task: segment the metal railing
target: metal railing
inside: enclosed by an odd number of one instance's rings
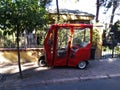
[[[120,56],[120,46],[115,46],[114,48],[104,47],[103,46],[102,54],[102,58],[119,58]]]
[[[24,34],[19,37],[20,42],[19,40],[20,48],[39,48],[43,46],[43,43],[44,37],[39,34],[32,34],[26,35]],[[17,46],[16,41],[16,36],[14,35],[8,35],[10,36],[6,35],[8,36],[0,36],[0,48],[16,48],[17,47],[16,44]]]

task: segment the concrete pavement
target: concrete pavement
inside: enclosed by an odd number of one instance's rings
[[[0,64],[0,72],[2,75],[6,75],[3,77],[5,78],[0,80],[0,90],[19,90],[19,88],[28,86],[33,85],[40,85],[47,84],[58,83],[74,81],[97,79],[105,78],[120,77],[120,59],[118,58],[111,58],[107,59],[95,60],[90,60],[89,63],[88,67],[84,70],[80,70],[76,68],[68,67],[57,67],[53,68],[49,67],[38,67],[36,63],[32,62],[30,63],[22,64],[22,67],[23,79],[21,79],[19,78],[18,67],[16,64]]]

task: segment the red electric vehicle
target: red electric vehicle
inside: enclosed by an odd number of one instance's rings
[[[44,54],[46,55],[41,56],[38,61],[39,66],[46,66],[44,65],[51,66],[69,66],[76,67],[76,66],[80,69],[85,69],[88,63],[89,58],[90,59],[92,43],[92,33],[93,25],[89,24],[52,24],[50,28],[45,39],[44,43],[44,47],[45,51]]]

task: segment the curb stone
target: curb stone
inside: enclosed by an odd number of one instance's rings
[[[118,74],[110,74],[109,77],[112,78],[116,77],[120,77],[120,76],[119,72]]]
[[[99,76],[92,76],[84,77],[80,77],[80,80],[88,80],[101,79],[108,78],[108,76],[106,75],[103,75]]]
[[[41,84],[45,84],[56,83],[60,83],[64,82],[75,81],[88,80],[100,79],[104,79],[107,78],[105,79],[109,78],[120,77],[120,74],[112,74],[108,75],[95,76],[81,77],[75,77],[71,78],[57,79],[51,80],[40,82]]]
[[[50,80],[46,83],[59,83],[71,81],[77,81],[81,79],[77,77],[72,77],[74,78],[68,78],[58,79]]]
[[[29,85],[29,86],[36,85],[44,85],[56,83],[60,83],[72,81],[80,81],[89,80],[102,79],[112,78],[116,77],[120,77],[120,74],[113,74],[107,75],[108,74],[99,76],[94,76],[80,77],[67,78],[59,79],[48,80],[38,81],[33,83],[29,82],[24,83],[26,82],[23,83],[25,84],[20,84],[19,82],[13,85],[13,87],[19,87],[17,88],[21,87],[25,87]],[[21,82],[21,81],[20,80],[20,82]]]
[[[23,84],[20,86],[24,87],[30,85],[28,86],[37,85],[43,85],[57,83],[61,83],[71,81],[79,81],[81,79],[77,77],[73,77],[75,78],[70,78],[58,79],[48,80],[44,81],[43,79],[43,81],[39,81],[32,83],[31,83],[28,82]],[[19,86],[19,84],[13,86],[15,86],[15,87]]]
[[[32,83],[29,82],[19,85],[19,83],[15,85],[12,86],[17,87],[25,87],[29,85],[29,86],[36,85],[44,85],[56,83],[60,83],[72,81],[79,81],[83,80],[81,81],[85,80],[89,80],[102,79],[116,77],[120,77],[120,74],[114,75],[116,74],[110,74],[112,75],[107,75],[95,76],[81,77],[65,78],[61,79],[45,80],[47,81],[42,80],[44,81],[39,81]]]

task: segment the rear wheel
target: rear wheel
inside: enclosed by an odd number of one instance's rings
[[[88,63],[87,61],[82,61],[78,64],[78,68],[81,69],[85,69]]]
[[[38,61],[38,66],[43,67],[47,65],[46,60],[45,62],[45,57],[42,56]]]

